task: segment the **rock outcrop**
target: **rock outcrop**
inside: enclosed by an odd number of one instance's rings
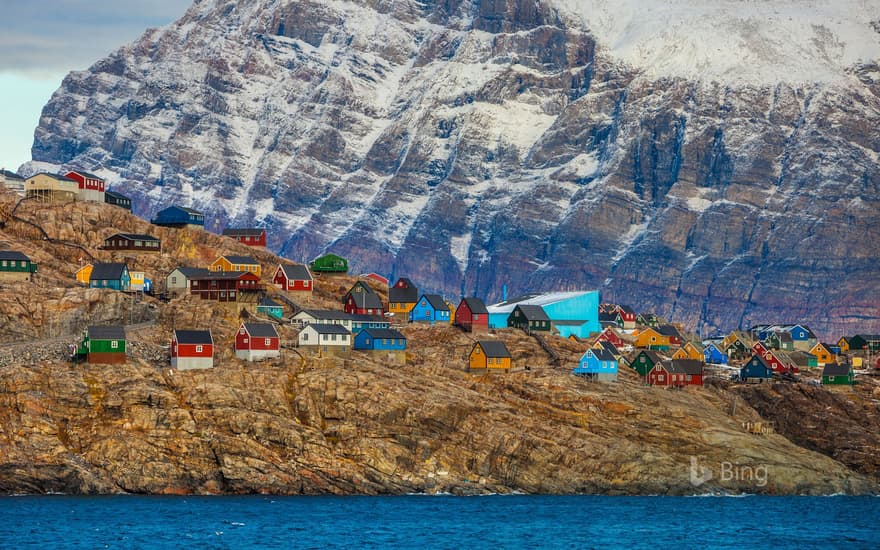
[[[785,35],[788,23],[763,2],[736,10],[769,10],[766,18],[711,12],[716,3],[696,1],[684,12],[710,12],[706,18],[670,22],[667,35],[682,42],[641,48],[664,62],[648,69],[619,61],[617,51],[626,33],[606,43],[601,1],[585,6],[563,0],[470,2],[197,1],[182,19],[166,28],[155,29],[82,72],[72,72],[44,110],[33,145],[33,160],[99,171],[136,199],[136,211],[146,216],[173,202],[207,209],[214,231],[230,222],[267,224],[273,250],[299,260],[329,249],[351,257],[355,269],[409,275],[428,288],[498,298],[505,283],[511,292],[576,287],[600,288],[607,300],[622,300],[691,326],[726,330],[761,322],[804,321],[823,337],[880,329],[878,252],[880,191],[880,91],[877,33],[870,30],[866,5],[837,2],[838,19],[818,21],[807,8],[794,16],[806,31]],[[715,46],[702,41],[728,38],[748,53],[713,74]],[[788,63],[822,69],[818,76],[787,73]],[[837,28],[842,18],[860,32],[853,38]],[[638,16],[624,4],[611,19]],[[802,38],[805,45],[790,55],[785,45]],[[859,48],[871,57],[858,62],[848,53]],[[699,74],[668,69],[675,60]]]

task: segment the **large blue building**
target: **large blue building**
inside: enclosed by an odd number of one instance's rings
[[[507,328],[507,319],[517,305],[534,305],[541,306],[549,318],[552,324],[551,332],[557,333],[561,336],[566,338],[573,335],[579,338],[584,338],[601,330],[598,318],[599,291],[575,291],[573,292],[555,292],[539,294],[531,294],[511,299],[487,307],[489,314],[489,327],[498,329]]]

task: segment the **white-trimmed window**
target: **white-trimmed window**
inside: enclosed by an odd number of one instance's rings
[[[264,345],[268,346],[271,345],[271,339],[269,338],[265,338],[264,343]]]
[[[196,345],[196,353],[202,353],[203,351],[203,346],[201,345]]]
[[[111,348],[113,349],[117,349],[118,347],[118,341],[114,340],[112,341],[111,342]]]

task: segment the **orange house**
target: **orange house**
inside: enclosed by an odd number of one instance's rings
[[[76,271],[76,280],[81,283],[87,285],[89,284],[93,267],[91,263],[83,265],[79,270]]]
[[[703,359],[703,353],[695,347],[691,342],[687,342],[684,346],[680,347],[672,356],[672,359],[690,359],[702,361]]]
[[[253,273],[259,277],[261,276],[261,266],[258,261],[251,257],[243,256],[226,255],[218,257],[207,269],[212,272],[249,272]]]
[[[469,356],[469,370],[480,370],[484,369],[509,371],[512,365],[511,356],[504,342],[498,341],[488,341],[480,340],[475,343]]]
[[[809,351],[809,353],[817,357],[817,363],[820,367],[826,365],[824,364],[836,363],[837,359],[836,355],[828,348],[830,346],[818,341]]]
[[[638,332],[635,336],[634,347],[638,348],[653,349],[658,349],[665,350],[670,348],[670,341],[669,337],[662,334],[652,328],[648,327]]]
[[[838,341],[838,345],[840,349],[841,353],[845,353],[849,351],[850,350],[849,339],[846,337],[841,337]]]
[[[418,302],[420,295],[417,287],[407,278],[402,277],[389,289],[388,296],[388,311],[397,317],[404,320],[408,319],[409,314]],[[452,315],[449,318],[454,319]]]

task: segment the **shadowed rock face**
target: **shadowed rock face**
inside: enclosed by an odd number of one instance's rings
[[[210,229],[256,221],[270,225],[270,247],[295,259],[308,259],[327,249],[352,257],[353,269],[409,276],[423,288],[497,298],[506,283],[511,292],[574,287],[600,288],[604,299],[625,301],[706,331],[777,321],[804,321],[823,337],[880,330],[878,250],[880,185],[880,85],[877,64],[856,65],[840,83],[750,86],[669,78],[651,81],[604,55],[590,33],[561,16],[550,2],[498,0],[490,2],[258,2],[197,3],[176,25],[152,31],[83,72],[71,73],[46,107],[34,137],[34,160],[111,172],[119,187],[136,197],[139,214],[148,215],[176,201],[208,210]]]

